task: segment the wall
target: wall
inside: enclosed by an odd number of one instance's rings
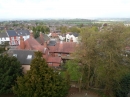
[[[10,38],[7,37],[3,38],[5,37],[1,38],[0,39],[0,44],[3,42],[10,41]]]
[[[30,70],[30,65],[22,65],[23,69],[24,74],[25,73],[29,70]]]
[[[10,37],[10,45],[18,45],[19,44],[18,41],[19,38],[16,36],[12,37]]]

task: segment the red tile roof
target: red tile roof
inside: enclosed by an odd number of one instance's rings
[[[57,33],[53,33],[55,32],[51,33],[51,36],[54,37],[58,37]]]
[[[48,46],[50,54],[51,52],[55,52],[55,48],[57,47],[54,46]]]
[[[61,57],[51,57],[49,56],[47,60],[48,63],[61,63]]]
[[[50,46],[48,47],[50,52],[64,53],[70,53],[74,52],[76,45],[76,43],[74,42],[60,42],[55,45],[57,46]]]

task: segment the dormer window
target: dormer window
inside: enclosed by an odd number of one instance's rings
[[[13,54],[14,57],[17,57],[17,54]]]
[[[32,59],[32,55],[28,55],[27,58],[28,59]]]

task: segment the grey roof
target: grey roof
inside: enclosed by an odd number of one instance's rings
[[[55,46],[56,45],[56,41],[51,41],[53,40],[49,41],[48,46]]]
[[[18,35],[19,36],[23,35],[22,36],[30,35],[30,32],[27,30],[18,30],[16,32]]]
[[[76,37],[80,36],[78,35],[80,34],[76,32],[72,32],[71,34],[70,32],[70,35],[74,35]]]
[[[2,32],[1,34],[0,32],[0,38],[4,37],[8,37],[8,36],[6,32]]]
[[[43,40],[45,41],[49,41],[50,39],[47,35],[42,33],[43,35]],[[37,38],[36,39],[41,45],[41,41],[40,36]]]
[[[4,30],[6,28],[4,27],[0,27],[0,30]]]
[[[16,32],[13,30],[7,30],[7,35],[8,33],[9,37],[18,36]]]
[[[32,50],[22,50],[10,49],[8,52],[9,55],[11,56],[15,56],[16,54],[16,57],[20,62],[22,65],[30,65],[31,62],[34,57],[34,52],[36,51]],[[31,55],[33,57],[31,59],[27,59],[28,55]]]

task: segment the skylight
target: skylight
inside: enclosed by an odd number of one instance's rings
[[[17,54],[13,54],[14,57],[17,57]]]
[[[28,55],[27,58],[28,59],[32,59],[32,55]]]

